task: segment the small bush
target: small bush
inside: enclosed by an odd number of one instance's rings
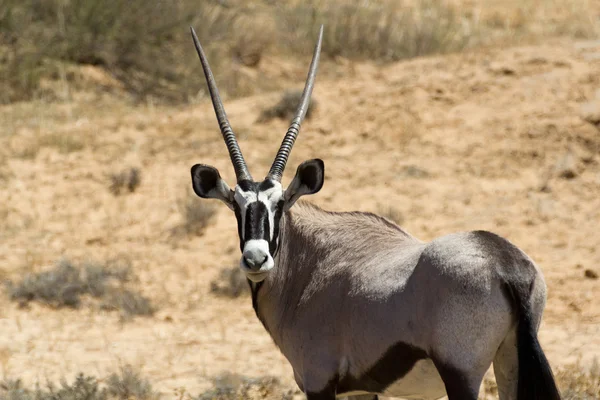
[[[277,378],[271,377],[250,378],[230,373],[223,373],[214,380],[214,387],[210,390],[197,396],[194,400],[225,400],[254,399],[289,400],[293,399],[293,395],[299,391],[283,387]]]
[[[88,291],[80,269],[76,267],[67,260],[60,260],[54,269],[36,274],[27,274],[20,283],[16,284],[9,282],[9,294],[11,299],[17,301],[23,305],[31,301],[37,301],[57,308],[64,307],[78,307],[80,303],[80,296]]]
[[[8,282],[7,287],[10,299],[18,302],[24,307],[33,300],[55,308],[69,307],[76,308],[80,307],[82,296],[87,296],[101,300],[101,308],[120,311],[124,317],[131,317],[135,315],[151,315],[154,311],[149,299],[124,287],[131,277],[131,270],[129,264],[121,262],[110,262],[106,264],[88,263],[77,265],[63,258],[53,269],[35,274],[28,274],[18,283]]]
[[[149,382],[141,377],[131,366],[124,366],[120,372],[110,375],[106,381],[106,385],[101,385],[99,380],[92,376],[87,376],[82,373],[78,374],[71,385],[63,379],[59,388],[49,382],[44,389],[38,384],[35,389],[24,388],[20,380],[7,379],[0,383],[0,400],[126,400],[155,400],[159,397],[157,393],[153,391]]]
[[[258,122],[266,122],[274,118],[291,120],[295,114],[300,103],[302,92],[301,90],[289,90],[284,92],[280,100],[274,105],[262,111],[257,121]],[[312,99],[307,110],[306,119],[310,118],[313,111],[316,106],[316,100]]]
[[[130,192],[134,192],[141,183],[141,174],[139,168],[132,167],[124,170],[119,173],[113,174],[110,177],[110,184],[109,188],[110,192],[116,196],[120,195],[122,191],[126,189]]]
[[[222,270],[218,279],[211,281],[211,292],[218,296],[233,298],[236,298],[243,294],[249,294],[247,278],[238,266],[234,266]]]
[[[182,224],[175,229],[175,233],[182,232],[189,235],[202,235],[207,226],[212,222],[215,216],[216,210],[215,206],[207,201],[198,197],[193,194],[188,194],[178,202],[179,209],[183,220]]]

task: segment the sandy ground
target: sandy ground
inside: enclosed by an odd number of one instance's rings
[[[547,307],[539,336],[554,368],[578,361],[585,366],[600,356],[599,280],[584,277],[586,268],[600,273],[599,225],[600,217],[600,129],[581,119],[581,105],[593,100],[600,83],[600,43],[557,41],[537,46],[475,51],[456,55],[418,59],[386,66],[325,62],[314,93],[319,105],[313,118],[306,122],[294,149],[283,181],[288,183],[299,161],[317,156],[325,160],[327,171],[324,189],[310,200],[330,210],[379,210],[394,207],[404,218],[403,227],[423,241],[458,230],[487,229],[505,236],[526,251],[542,267],[549,289]],[[202,237],[174,237],[171,232],[182,220],[176,203],[190,190],[189,167],[198,162],[213,164],[232,185],[234,175],[209,102],[180,108],[132,107],[120,99],[111,96],[52,104],[28,103],[0,107],[0,172],[0,272],[4,278],[17,279],[26,271],[44,270],[62,257],[81,260],[127,256],[139,278],[138,287],[160,307],[155,316],[122,323],[116,314],[88,310],[54,310],[35,304],[24,310],[2,296],[0,312],[0,373],[30,382],[70,378],[80,371],[102,377],[126,362],[138,367],[168,399],[181,387],[194,396],[211,385],[211,378],[224,371],[250,376],[274,375],[293,388],[291,370],[255,317],[248,297],[226,300],[210,294],[210,283],[222,269],[236,263],[239,255],[234,217],[225,206],[217,205],[217,218]],[[261,109],[277,101],[279,92],[227,102],[226,107],[253,175],[265,175],[287,126],[287,121],[255,122]],[[143,183],[135,193],[115,197],[108,190],[108,175],[128,166],[139,166]],[[82,151],[62,152],[51,146],[42,146],[35,155],[27,156],[41,139],[52,135],[82,141]],[[306,65],[284,68],[290,82],[303,83]]]

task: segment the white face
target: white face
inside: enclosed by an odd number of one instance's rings
[[[284,192],[280,183],[266,178],[264,182],[257,183],[245,181],[235,186],[233,207],[238,221],[238,230],[242,255],[240,262],[240,267],[251,281],[259,282],[265,279],[268,273],[274,266],[274,257],[277,251],[279,242],[279,223],[283,212],[284,198]]]

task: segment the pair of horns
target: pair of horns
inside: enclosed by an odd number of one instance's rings
[[[238,182],[245,180],[252,180],[251,176],[225,112],[209,63],[193,28],[190,28],[193,40],[204,71],[211,98],[220,129],[228,149]],[[301,124],[305,117],[310,101],[318,66],[323,34],[323,26],[321,26],[317,43],[315,47],[309,71],[299,106],[271,167],[267,177],[280,182],[290,153],[299,132]]]

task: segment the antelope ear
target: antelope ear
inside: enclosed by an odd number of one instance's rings
[[[225,181],[221,178],[217,169],[211,166],[200,164],[196,164],[191,168],[192,184],[194,192],[201,198],[211,198],[220,200],[226,204],[229,208],[233,208],[233,193]]]
[[[324,162],[320,159],[312,159],[304,162],[298,166],[295,177],[294,178],[286,190],[284,195],[285,203],[284,209],[287,210],[302,196],[317,193],[322,188],[324,181]]]

